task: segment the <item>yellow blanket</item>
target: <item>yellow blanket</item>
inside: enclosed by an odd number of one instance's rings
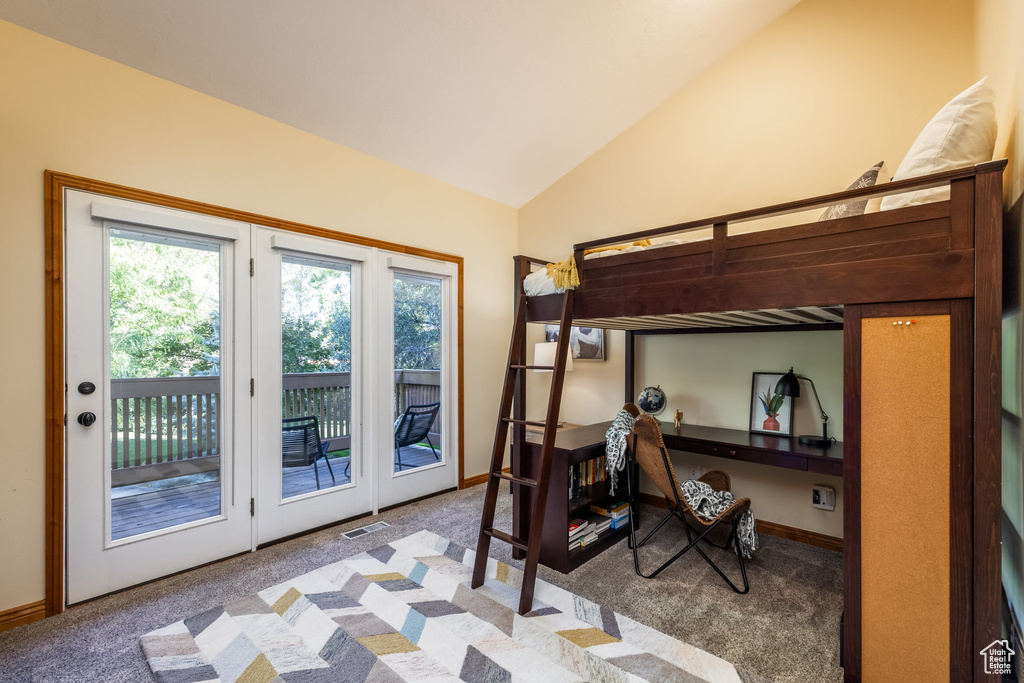
[[[552,279],[555,286],[561,289],[571,289],[579,286],[580,281],[574,257],[570,256],[569,258],[561,262],[546,265],[547,275]],[[652,243],[646,239],[634,242],[630,245],[618,245],[585,250],[584,255],[604,251],[621,250],[629,246],[639,246],[646,247]]]

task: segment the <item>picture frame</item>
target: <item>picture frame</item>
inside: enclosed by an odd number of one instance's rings
[[[604,330],[600,328],[578,327],[573,326],[571,330],[570,341],[570,348],[573,361],[606,361],[604,335]],[[545,328],[545,342],[558,342],[559,332],[559,326],[547,324]]]
[[[791,437],[793,433],[793,412],[792,397],[775,397],[775,388],[785,373],[779,372],[753,372],[749,420],[749,433]],[[776,415],[770,415],[766,408],[776,408]],[[783,399],[776,405],[772,405],[772,398]]]

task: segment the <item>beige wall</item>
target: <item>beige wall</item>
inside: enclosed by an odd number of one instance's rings
[[[466,475],[485,472],[511,319],[511,268],[495,270],[494,263],[509,263],[516,248],[517,212],[511,208],[329,142],[220,101],[0,21],[0,206],[2,320],[0,382],[6,389],[0,396],[0,472],[0,611],[44,598],[44,364],[43,171],[50,169],[377,238],[465,256],[465,386],[474,399],[466,402]]]
[[[521,252],[553,260],[566,257],[575,242],[841,190],[877,161],[885,160],[893,171],[923,126],[943,104],[975,80],[974,9],[970,1],[804,0],[519,210]],[[639,382],[660,384],[685,411],[686,421],[744,428],[742,411],[750,399],[750,371],[787,369],[790,364],[819,383],[822,399],[837,425],[842,415],[841,344],[838,336],[821,344],[797,341],[794,334],[664,338],[652,343]],[[810,484],[842,482],[763,466],[718,462],[734,475],[734,488],[754,501],[756,513],[766,520],[841,537],[841,512],[825,513],[810,508]],[[622,403],[622,334],[609,334],[609,360],[599,365],[578,363],[566,386],[565,419],[582,422],[610,419]],[[715,459],[677,455],[679,461],[709,463]],[[814,424],[797,422],[797,430],[814,431]]]

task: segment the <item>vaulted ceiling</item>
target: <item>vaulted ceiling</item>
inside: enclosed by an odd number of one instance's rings
[[[521,206],[618,135],[733,48],[793,6],[795,0],[175,0],[4,0],[0,5],[0,18],[366,153],[515,207]]]

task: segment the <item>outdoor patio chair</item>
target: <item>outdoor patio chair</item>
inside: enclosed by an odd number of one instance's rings
[[[320,436],[317,416],[306,416],[294,418],[284,418],[282,429],[282,447],[283,467],[289,468],[313,466],[318,490],[320,485],[317,461],[323,458],[327,464],[332,480],[332,486],[336,481],[326,452],[329,442],[322,442]]]
[[[436,460],[441,459],[429,437],[429,432],[440,410],[440,401],[429,404],[408,406],[404,413],[396,420],[394,433],[396,456],[396,463],[401,470],[404,465],[401,459],[401,447],[418,444],[425,439],[432,451]]]
[[[668,502],[669,513],[638,543],[634,526],[630,523],[629,546],[633,550],[635,572],[643,578],[653,578],[690,550],[696,550],[735,592],[745,594],[750,590],[737,534],[740,519],[750,506],[750,500],[746,498],[736,500],[713,520],[704,520],[687,504],[664,443],[660,424],[649,415],[641,415],[634,423],[631,439],[631,455],[639,466],[653,481]],[[684,526],[688,544],[647,576],[640,571],[638,550],[672,518],[678,519]],[[743,582],[742,591],[732,582],[699,545],[701,541],[726,549],[731,544],[737,555]],[[720,491],[729,486],[729,477],[723,473],[714,471],[701,478],[714,489]],[[710,537],[723,528],[729,528],[722,545],[713,544]],[[627,477],[633,478],[632,467],[626,466]],[[631,514],[635,511],[636,501],[631,506]],[[629,481],[628,488],[633,491],[633,482]]]

